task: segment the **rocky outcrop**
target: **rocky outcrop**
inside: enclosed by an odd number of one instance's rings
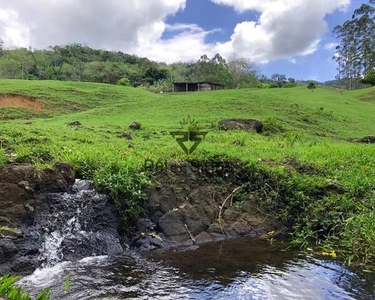
[[[56,164],[52,169],[39,170],[33,166],[28,164],[8,164],[0,167],[0,225],[6,226],[10,225],[17,226],[22,222],[26,222],[32,218],[35,210],[41,200],[40,195],[45,193],[54,192],[62,192],[67,191],[74,182],[75,175],[72,166],[65,164]]]
[[[247,195],[246,199],[233,201],[233,191],[240,191],[244,181],[230,179],[227,174],[222,177],[216,177],[187,162],[177,163],[173,166],[169,165],[170,169],[155,176],[155,185],[148,193],[148,199],[145,207],[147,211],[146,217],[138,222],[137,231],[131,245],[143,250],[150,250],[158,248],[188,246],[244,236],[263,236],[272,231],[278,231],[278,224],[259,212],[255,196]]]
[[[258,133],[262,132],[263,128],[263,124],[262,122],[258,120],[248,119],[227,119],[219,121],[219,129],[222,130],[239,130],[250,131],[254,131]]]
[[[83,258],[87,256],[121,254],[123,250],[120,242],[119,231],[119,223],[114,205],[109,197],[98,193],[90,182],[84,181],[76,181],[73,168],[66,164],[57,164],[51,169],[40,170],[30,165],[24,164],[11,164],[0,167],[0,275],[7,272],[18,273],[29,273],[42,264],[47,265],[52,265],[62,260],[74,260]]]

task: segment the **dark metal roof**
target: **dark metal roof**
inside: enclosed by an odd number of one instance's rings
[[[199,82],[173,82],[173,84],[209,84],[219,86],[225,86],[222,84],[218,83],[214,83],[206,81],[203,81]]]

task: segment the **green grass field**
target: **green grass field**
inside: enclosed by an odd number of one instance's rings
[[[26,109],[0,108],[1,123],[0,128],[0,162],[28,162],[44,168],[58,161],[70,162],[81,176],[93,178],[99,186],[103,186],[117,199],[125,198],[140,202],[143,196],[141,190],[148,180],[141,170],[146,159],[160,160],[207,159],[220,155],[239,160],[257,170],[267,173],[268,178],[279,178],[282,185],[292,190],[290,195],[277,205],[281,220],[295,219],[291,228],[293,243],[306,246],[309,241],[324,241],[324,247],[335,250],[348,261],[372,263],[375,258],[375,231],[373,227],[375,220],[375,146],[371,145],[350,143],[352,139],[375,134],[375,88],[341,93],[323,88],[311,92],[307,88],[231,90],[181,94],[153,94],[139,89],[100,84],[68,82],[0,80],[0,94],[18,94],[34,97],[46,106],[39,112],[31,112]],[[178,130],[182,120],[188,116],[198,121],[201,128],[209,133],[193,155],[187,157],[170,134],[170,130]],[[260,134],[237,131],[219,132],[216,122],[225,118],[237,118],[258,119],[265,123],[264,133]],[[333,184],[345,192],[322,196],[317,190]],[[135,120],[142,124],[142,130],[132,131],[128,127]],[[298,163],[299,171],[286,166],[286,158]],[[130,141],[118,136],[123,133],[130,133],[134,139]],[[83,126],[66,126],[72,121],[80,121]],[[269,201],[274,199],[270,192]]]

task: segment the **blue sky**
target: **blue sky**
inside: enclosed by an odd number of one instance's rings
[[[337,42],[332,35],[332,30],[336,25],[343,24],[346,20],[350,19],[354,10],[367,1],[363,0],[353,0],[345,10],[338,10],[331,14],[327,14],[324,18],[328,25],[328,30],[322,37],[319,48],[312,55],[292,57],[289,59],[281,59],[272,61],[266,64],[262,64],[258,66],[261,73],[270,76],[275,73],[283,73],[290,77],[307,80],[308,79],[323,81],[334,79],[336,75],[336,63],[331,59],[334,53],[334,49],[325,49],[325,45]],[[256,21],[259,17],[259,13],[255,11],[248,11],[241,13],[236,12],[232,7],[222,6],[217,5],[207,0],[188,0],[185,10],[178,12],[176,15],[168,17],[167,23],[195,23],[207,30],[211,30],[219,27],[221,31],[208,36],[206,42],[224,42],[230,39],[234,29],[237,24],[242,22],[251,20]]]
[[[165,63],[197,61],[203,53],[211,57],[219,53],[228,60],[234,56],[248,59],[257,64],[260,73],[269,76],[277,72],[298,79],[313,79],[321,81],[334,79],[336,72],[336,65],[331,59],[334,53],[335,41],[331,33],[333,28],[350,18],[354,10],[368,0],[108,0],[104,1],[100,0],[39,0],[36,6],[34,0],[0,0],[0,36],[4,41],[6,47],[31,47],[35,49],[43,49],[50,46],[77,43],[85,44],[93,48],[122,51]]]

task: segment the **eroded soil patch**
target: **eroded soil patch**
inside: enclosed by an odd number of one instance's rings
[[[13,94],[7,94],[5,95],[0,95],[0,108],[8,107],[23,108],[38,112],[42,110],[44,108],[44,104],[38,101],[34,98],[28,96]]]

